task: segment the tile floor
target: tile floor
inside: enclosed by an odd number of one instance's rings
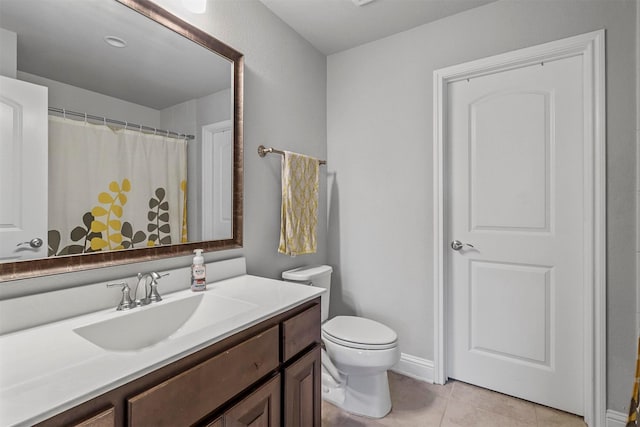
[[[322,411],[322,423],[323,427],[436,427],[518,427],[522,426],[533,427],[585,427],[584,422],[579,417],[461,382],[451,381],[443,386],[428,384],[389,371],[389,380],[393,407],[391,412],[383,419],[374,420],[349,414],[328,403],[323,402]]]

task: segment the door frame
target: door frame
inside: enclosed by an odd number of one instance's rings
[[[434,117],[433,186],[434,281],[434,383],[443,384],[447,381],[446,326],[447,310],[446,291],[448,284],[445,270],[450,252],[444,239],[447,222],[445,199],[448,187],[447,178],[447,87],[448,83],[568,57],[579,56],[583,57],[584,105],[585,120],[584,127],[585,144],[584,157],[584,193],[585,209],[583,261],[585,282],[584,297],[584,418],[589,426],[605,426],[606,408],[606,162],[605,152],[606,132],[605,109],[605,30],[600,30],[584,34],[440,69],[434,71]]]

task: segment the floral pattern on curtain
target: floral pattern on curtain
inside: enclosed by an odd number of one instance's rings
[[[187,145],[186,140],[144,133],[137,130],[115,129],[108,126],[50,116],[49,121],[49,213],[49,256],[55,256],[166,245],[186,241],[186,207]]]

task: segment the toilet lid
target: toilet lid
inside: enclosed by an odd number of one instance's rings
[[[396,346],[397,334],[392,329],[374,320],[352,316],[337,316],[322,325],[323,337],[333,342],[355,348],[372,349],[384,349]]]

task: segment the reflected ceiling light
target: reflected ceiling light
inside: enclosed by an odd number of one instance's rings
[[[119,37],[113,36],[104,36],[104,41],[111,46],[117,48],[123,48],[127,46],[127,42],[123,39]]]
[[[182,3],[185,8],[191,12],[194,13],[200,14],[205,13],[207,0],[182,0]]]

